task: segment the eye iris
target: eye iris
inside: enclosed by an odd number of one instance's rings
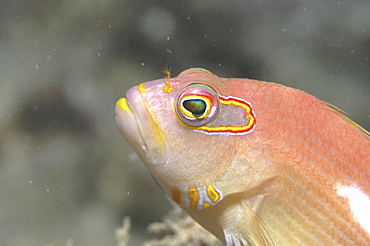
[[[212,122],[217,118],[219,110],[219,100],[218,95],[215,90],[211,87],[205,84],[199,83],[195,83],[187,86],[182,89],[177,95],[175,99],[174,108],[178,120],[188,126],[193,127],[197,127],[204,126]]]
[[[199,117],[203,115],[205,113],[206,109],[206,104],[203,100],[197,99],[193,99],[191,100],[185,100],[183,103],[183,107],[193,114],[195,117]]]

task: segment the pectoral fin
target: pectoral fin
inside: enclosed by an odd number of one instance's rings
[[[243,202],[230,206],[225,214],[225,219],[224,232],[225,240],[228,246],[270,246],[275,245],[266,229],[265,225],[263,221],[256,213],[247,203],[246,201],[241,201]]]

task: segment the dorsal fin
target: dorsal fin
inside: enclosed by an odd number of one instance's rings
[[[332,111],[339,116],[349,124],[353,127],[360,131],[367,139],[368,140],[370,141],[370,133],[365,129],[347,117],[348,114],[340,109],[336,107],[335,106],[325,102],[325,105]]]

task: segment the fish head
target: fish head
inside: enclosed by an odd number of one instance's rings
[[[255,122],[254,113],[247,103],[230,97],[221,97],[228,94],[229,88],[224,80],[204,69],[194,68],[186,70],[174,78],[166,78],[143,83],[128,90],[126,94],[126,98],[122,98],[117,101],[115,111],[117,123],[122,134],[133,148],[152,174],[158,180],[171,184],[206,182],[210,183],[222,174],[235,155],[234,140],[233,135],[244,134],[254,130]]]

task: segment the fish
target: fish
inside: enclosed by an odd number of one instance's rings
[[[241,245],[370,245],[370,133],[349,119],[346,114],[334,106],[302,91],[275,83],[239,78],[221,78],[203,68],[189,68],[171,79],[169,71],[165,78],[142,83],[129,89],[125,98],[118,99],[115,109],[115,118],[122,135],[133,148],[148,170],[167,195],[196,221],[228,246]]]

